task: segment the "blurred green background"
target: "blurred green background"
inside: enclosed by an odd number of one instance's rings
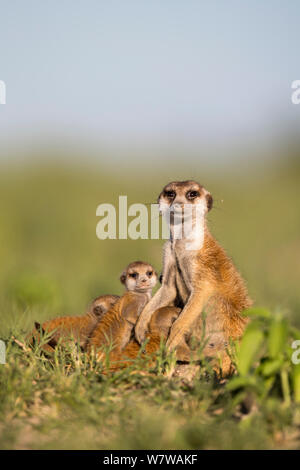
[[[119,195],[128,195],[128,203],[154,203],[162,186],[171,180],[192,178],[199,181],[212,192],[215,202],[214,210],[209,214],[210,229],[232,257],[247,281],[251,295],[258,304],[282,310],[299,325],[299,172],[299,105],[292,104],[292,83],[299,78],[298,49],[300,3],[294,0],[287,5],[277,0],[183,2],[178,0],[158,2],[88,0],[87,2],[19,0],[1,6],[2,25],[0,31],[1,80],[6,84],[6,104],[0,107],[0,331],[58,314],[80,314],[92,298],[98,294],[123,292],[118,277],[124,266],[135,259],[149,260],[160,271],[162,240],[99,241],[96,237],[96,208],[101,202],[116,203]]]
[[[157,270],[161,269],[163,240],[99,240],[96,236],[96,226],[99,219],[95,214],[98,204],[106,202],[118,205],[118,195],[128,195],[128,205],[136,202],[149,204],[155,202],[162,186],[171,180],[192,178],[197,180],[210,190],[214,197],[214,208],[208,216],[210,229],[232,258],[246,280],[252,297],[258,305],[271,307],[272,311],[281,310],[300,327],[300,292],[299,288],[300,270],[299,208],[300,196],[300,177],[299,154],[297,148],[283,159],[274,159],[268,163],[264,158],[264,166],[255,163],[246,169],[227,166],[222,168],[204,167],[196,162],[190,167],[179,162],[169,168],[165,165],[159,169],[137,165],[127,169],[125,164],[116,171],[113,167],[76,163],[57,155],[41,164],[35,161],[25,163],[2,164],[0,180],[0,303],[1,312],[0,335],[7,335],[11,328],[28,328],[33,321],[60,315],[83,313],[89,301],[98,295],[109,293],[120,294],[123,290],[119,280],[120,273],[129,262],[140,259],[152,262]]]

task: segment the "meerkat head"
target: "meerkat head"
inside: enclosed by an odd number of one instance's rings
[[[116,303],[119,298],[119,296],[113,295],[103,295],[98,297],[92,302],[92,303],[89,309],[89,312],[93,315],[99,319]]]
[[[213,199],[210,193],[200,184],[192,180],[187,181],[183,181],[171,182],[164,187],[158,198],[158,202],[160,211],[164,216],[170,210],[176,214],[181,214],[184,218],[184,208],[187,207],[196,206],[200,208],[205,215],[213,206]]]
[[[158,277],[156,272],[152,265],[145,262],[139,261],[135,261],[137,262],[130,263],[127,267],[123,272],[120,278],[121,283],[125,285],[126,289],[129,291],[148,293],[151,295],[153,289],[157,282]]]

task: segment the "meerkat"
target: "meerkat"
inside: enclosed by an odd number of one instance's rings
[[[142,309],[152,296],[152,291],[157,282],[157,273],[151,264],[140,261],[130,263],[120,276],[120,280],[125,286],[127,292],[118,301],[100,321],[93,333],[90,339],[88,346],[89,351],[98,349],[110,343],[114,348],[114,354],[124,349],[131,339],[132,333],[138,317]],[[97,356],[101,358],[101,351]]]
[[[33,331],[29,336],[29,342],[39,341],[41,332],[44,335],[53,332],[48,341],[42,348],[45,352],[52,352],[58,343],[64,345],[71,339],[75,340],[83,350],[84,349],[92,332],[100,320],[111,307],[119,298],[119,296],[113,295],[103,295],[94,299],[85,315],[79,316],[68,316],[55,318],[41,324],[35,321],[35,327]]]
[[[154,312],[159,308],[166,306],[175,306],[182,307],[182,311],[172,326],[167,342],[168,349],[177,351],[184,341],[189,345],[193,339],[199,340],[204,337],[206,344],[202,354],[209,356],[214,355],[219,357],[223,361],[222,368],[226,374],[231,368],[230,359],[226,353],[226,349],[230,338],[235,340],[241,337],[248,319],[242,316],[240,312],[252,305],[244,281],[223,249],[209,232],[206,221],[206,214],[212,209],[213,199],[211,195],[205,188],[195,181],[170,182],[163,189],[158,198],[160,212],[169,218],[170,232],[170,239],[165,243],[163,254],[162,286],[146,306],[138,319],[135,331],[136,338],[140,344],[144,341],[149,322]],[[176,237],[181,224],[182,234]],[[189,227],[186,235],[185,224]],[[180,354],[176,352],[179,361]]]
[[[173,323],[177,319],[181,312],[181,308],[169,306],[157,309],[153,314],[150,320],[149,326],[149,330],[146,335],[146,342],[145,346],[142,350],[140,345],[135,338],[132,339],[123,351],[116,353],[113,357],[113,362],[110,366],[110,371],[115,371],[128,366],[132,365],[133,362],[139,355],[144,358],[148,358],[154,362],[155,360],[155,355],[159,350],[162,344],[166,342],[168,336]],[[195,357],[192,349],[187,345],[185,341],[181,341],[181,342],[176,349],[176,354],[180,362],[189,362]],[[206,351],[206,357],[213,357],[217,352],[219,347],[223,345],[223,337],[218,337],[220,338],[214,337],[214,345],[210,342]],[[212,368],[219,374],[219,367],[215,364]]]
[[[151,264],[141,261],[136,261],[129,264],[122,273],[120,277],[120,281],[125,287],[127,291],[133,291],[142,293],[145,292],[152,295],[152,290],[155,286],[157,282],[158,278],[157,273]]]
[[[97,320],[98,322],[102,317],[120,297],[121,296],[115,295],[102,295],[95,298],[88,307],[87,314],[93,315]]]
[[[147,340],[145,347],[144,354],[153,354],[160,348],[161,342],[166,340],[169,334],[171,327],[174,322],[178,317],[181,311],[181,308],[171,307],[163,307],[156,310],[152,316],[149,325],[149,330],[147,334],[145,339]],[[140,346],[138,342],[134,338],[132,342],[124,349],[124,356],[129,352],[129,357],[133,359],[136,355],[135,354],[140,350]]]
[[[111,308],[102,318],[94,330],[87,345],[87,350],[89,353],[96,352],[97,360],[101,360],[106,357],[105,348],[111,348],[110,357],[111,360],[116,355],[120,354],[130,341],[138,317],[141,312],[150,298],[149,293],[144,293],[133,291],[127,291]]]
[[[85,315],[81,316],[68,316],[55,318],[42,324],[35,322],[35,328],[29,337],[37,339],[40,333],[49,333],[53,331],[48,343],[42,348],[49,352],[53,350],[60,340],[60,344],[66,344],[67,339],[73,339],[80,345],[81,349],[85,350],[89,339],[93,331],[103,316],[117,301],[121,297],[114,295],[104,295],[96,298],[89,307]],[[120,277],[121,284],[125,285],[126,291],[145,292],[151,296],[153,288],[157,281],[157,274],[153,266],[148,263],[140,261],[136,261],[128,265],[123,271]]]
[[[172,324],[178,317],[181,311],[181,308],[171,307],[163,307],[154,312],[149,323],[149,331],[146,336],[145,345],[142,350],[140,344],[133,337],[125,348],[117,350],[112,354],[109,369],[112,372],[131,365],[133,360],[137,358],[139,354],[144,358],[154,359],[153,355],[160,349],[162,342],[165,342],[169,334]],[[185,354],[186,357],[190,358],[190,352],[187,346],[185,350],[181,350],[181,355]]]

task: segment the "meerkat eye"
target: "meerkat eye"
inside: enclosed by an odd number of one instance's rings
[[[199,196],[199,192],[197,191],[189,191],[186,195],[187,198],[190,199],[194,199]]]
[[[170,191],[165,191],[165,196],[170,199],[174,199],[176,195],[175,191],[169,190]]]
[[[151,277],[153,275],[153,271],[148,271],[147,274],[148,277]]]
[[[128,275],[132,278],[136,279],[138,276],[138,274],[136,273],[131,273]]]

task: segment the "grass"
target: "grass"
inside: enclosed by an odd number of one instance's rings
[[[55,361],[46,360],[38,350],[25,350],[12,340],[12,335],[21,343],[35,320],[40,321],[64,314],[82,314],[90,300],[97,295],[123,292],[118,277],[126,264],[137,259],[148,260],[160,271],[162,242],[158,240],[136,240],[101,241],[96,238],[96,206],[102,202],[116,202],[119,195],[127,194],[129,203],[139,202],[152,203],[165,181],[192,177],[185,169],[175,168],[172,174],[162,173],[152,178],[150,171],[143,179],[124,173],[122,179],[107,170],[80,169],[50,165],[38,168],[2,169],[0,180],[0,336],[7,343],[7,363],[0,366],[0,448],[56,449],[228,449],[299,448],[298,369],[291,366],[289,345],[297,336],[300,325],[299,256],[299,202],[300,198],[299,167],[289,163],[282,166],[273,165],[267,172],[235,176],[223,175],[222,180],[213,174],[191,174],[194,178],[204,183],[215,197],[215,208],[209,217],[211,230],[233,258],[248,283],[250,294],[269,316],[256,309],[254,324],[263,334],[261,343],[256,341],[260,334],[250,332],[246,339],[253,347],[253,357],[243,363],[243,350],[237,351],[238,375],[229,382],[217,383],[212,374],[205,374],[205,367],[198,371],[193,381],[164,374],[165,359],[161,356],[150,375],[141,363],[112,375],[102,375],[100,367],[80,354],[59,352]],[[276,322],[280,323],[276,336]]]
[[[1,386],[0,398],[1,430],[1,448],[44,449],[236,449],[295,448],[299,445],[299,432],[300,418],[299,409],[295,403],[286,404],[281,386],[275,383],[272,392],[267,392],[268,397],[251,381],[237,384],[238,380],[256,376],[253,372],[249,375],[241,373],[229,381],[219,382],[203,368],[195,367],[196,376],[192,379],[185,374],[185,378],[172,376],[172,361],[159,353],[156,364],[146,370],[144,364],[139,361],[127,368],[114,374],[103,374],[101,365],[80,352],[58,350],[55,357],[50,360],[44,357],[38,347],[32,350],[10,339],[7,345],[7,364],[0,368]],[[274,383],[278,379],[274,373]]]

